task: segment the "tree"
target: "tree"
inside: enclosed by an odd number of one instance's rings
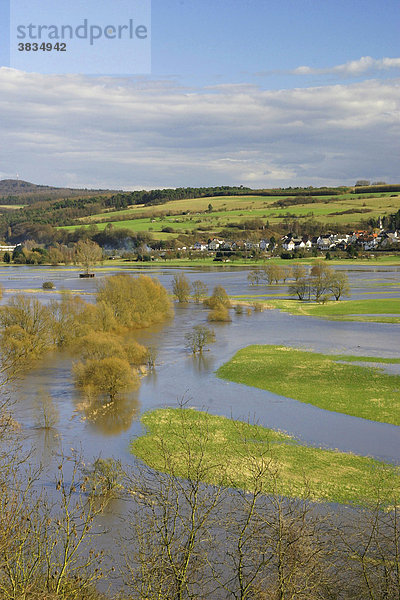
[[[93,394],[96,395],[104,394],[109,397],[111,402],[115,400],[120,393],[128,391],[139,384],[139,379],[137,374],[130,366],[128,361],[115,357],[109,357],[98,360],[94,359],[83,362],[78,362],[73,368],[76,384],[81,388],[89,395]]]
[[[250,285],[258,285],[260,281],[261,277],[261,271],[259,270],[253,270],[248,273],[247,279]]]
[[[122,274],[105,278],[98,284],[97,305],[109,308],[117,326],[131,329],[147,327],[153,324],[161,322],[172,315],[172,307],[166,290],[158,280],[142,275],[138,277]]]
[[[348,276],[342,272],[336,272],[330,276],[329,280],[328,287],[337,302],[341,296],[350,295],[350,289],[348,280]]]
[[[96,243],[89,240],[81,240],[76,244],[75,253],[76,262],[80,264],[84,267],[86,274],[90,274],[89,273],[90,268],[94,266],[102,260],[102,249]]]
[[[197,280],[192,283],[192,296],[196,303],[200,303],[200,302],[208,293],[208,289],[207,285],[200,280]]]
[[[186,347],[194,354],[199,353],[200,355],[203,351],[203,349],[211,343],[215,342],[215,332],[211,329],[206,326],[202,325],[198,325],[193,327],[192,331],[188,332],[185,336]]]
[[[173,292],[179,303],[184,303],[188,302],[190,295],[191,288],[190,287],[190,283],[188,279],[184,273],[179,273],[174,275],[173,282]]]
[[[297,296],[299,300],[310,299],[311,290],[310,289],[310,280],[305,278],[301,278],[293,282],[289,286],[289,296]]]
[[[278,265],[274,264],[270,264],[265,267],[263,277],[267,280],[270,285],[274,282],[278,285],[279,281],[285,277],[285,272],[284,268]]]
[[[300,279],[304,279],[306,276],[306,270],[304,266],[300,264],[297,263],[292,266],[292,276],[296,282]]]
[[[203,302],[210,308],[219,308],[222,304],[222,306],[227,308],[231,307],[230,299],[226,291],[222,286],[219,285],[214,287],[213,294]]]
[[[9,252],[7,251],[6,251],[3,256],[3,262],[6,263],[10,263],[11,261],[11,257]]]

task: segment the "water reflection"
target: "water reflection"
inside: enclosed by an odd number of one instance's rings
[[[186,362],[188,369],[191,369],[195,374],[200,375],[206,372],[211,372],[214,368],[215,362],[215,358],[210,352],[189,356]]]
[[[138,418],[140,405],[137,391],[124,395],[122,395],[111,402],[109,398],[88,396],[82,397],[76,402],[76,407],[79,412],[83,414],[83,418],[90,424],[91,428],[100,433],[107,436],[115,436],[130,429],[132,422]]]
[[[54,456],[60,454],[62,439],[60,433],[54,428],[46,428],[48,429],[41,428],[36,431],[34,446],[37,462],[46,468],[50,466],[53,460]]]

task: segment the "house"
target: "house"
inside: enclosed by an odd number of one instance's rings
[[[334,246],[335,245],[332,239],[333,236],[329,235],[320,235],[317,239],[316,243],[319,250],[323,251],[328,250]]]
[[[393,232],[382,232],[380,236],[382,241],[381,242],[381,246],[383,247],[395,245],[400,243],[400,233],[399,231],[395,231]]]
[[[262,239],[259,243],[259,247],[261,251],[265,251],[269,248],[270,242],[268,240]]]
[[[208,249],[208,244],[204,242],[195,242],[195,244],[193,246],[193,250],[198,251],[207,251]]]
[[[209,241],[208,244],[208,250],[210,251],[214,251],[219,249],[220,247],[224,242],[223,240],[218,240],[217,238],[213,238],[215,239]]]

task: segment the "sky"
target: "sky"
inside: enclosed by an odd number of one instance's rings
[[[74,72],[63,74],[46,74],[9,68],[9,0],[0,0],[0,178],[21,178],[39,184],[74,187],[129,189],[194,186],[241,185],[257,188],[298,186],[352,185],[359,179],[400,183],[400,0],[151,0],[151,72],[146,74],[87,75]],[[109,1],[97,0],[99,19],[110,7]],[[129,73],[129,56],[121,56],[121,73]]]

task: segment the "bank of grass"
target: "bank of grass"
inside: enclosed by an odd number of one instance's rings
[[[293,497],[308,497],[317,501],[362,504],[390,495],[399,484],[400,468],[370,458],[342,452],[305,446],[289,435],[259,426],[236,421],[195,410],[194,409],[159,409],[143,415],[142,422],[146,429],[146,434],[133,440],[130,451],[154,469],[181,477],[196,477],[200,470],[199,465],[202,460],[201,478],[204,482],[251,490],[254,483],[254,474],[262,464],[269,466],[262,478],[262,491]]]
[[[270,308],[275,308],[295,315],[325,318],[332,320],[338,320],[389,323],[400,323],[400,299],[396,298],[373,298],[360,300],[331,301],[325,304],[310,302],[305,302],[294,300],[272,299],[268,301]]]
[[[380,422],[400,425],[400,376],[385,373],[381,368],[341,363],[343,356],[325,355],[282,346],[270,345],[263,346],[255,345],[241,350],[228,362],[217,370],[218,377],[262,389],[306,403],[312,404],[320,408]],[[371,357],[359,357],[360,360],[369,361]],[[380,358],[374,358],[374,362],[379,362]]]

